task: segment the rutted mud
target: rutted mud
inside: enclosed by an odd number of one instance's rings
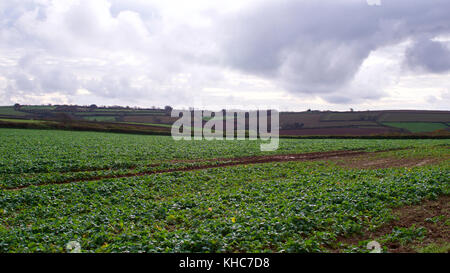
[[[296,154],[273,155],[267,156],[257,156],[234,158],[221,158],[211,159],[189,160],[178,160],[167,162],[165,163],[202,163],[206,162],[209,164],[194,166],[178,167],[159,170],[152,170],[144,172],[134,173],[129,173],[117,175],[110,175],[98,176],[81,179],[75,179],[53,182],[48,182],[36,185],[35,186],[53,185],[93,181],[112,178],[118,178],[135,177],[161,173],[166,173],[182,171],[189,171],[224,167],[242,165],[256,164],[276,162],[305,161],[320,160],[337,157],[341,158],[351,156],[355,156],[369,153],[361,150],[349,150],[345,151],[336,151],[320,152]],[[5,190],[18,190],[30,187],[31,185],[26,185],[13,188],[9,188]],[[151,167],[158,167],[164,163],[159,164],[152,164]],[[135,168],[129,168],[130,171]]]
[[[371,168],[403,167],[420,166],[434,163],[441,160],[431,158],[425,159],[406,159],[388,158],[374,159],[375,154],[396,150],[404,150],[402,149],[391,149],[374,152],[368,152],[360,150],[329,151],[325,152],[319,152],[295,154],[272,155],[264,156],[256,156],[233,158],[200,159],[196,160],[175,160],[158,164],[153,164],[146,167],[158,167],[163,164],[172,163],[198,163],[203,165],[195,165],[180,167],[176,167],[159,170],[152,170],[136,173],[130,173],[111,175],[96,176],[88,178],[78,179],[70,179],[61,181],[47,182],[36,185],[26,185],[13,188],[8,188],[5,190],[18,190],[34,186],[54,185],[81,182],[96,181],[105,179],[116,178],[136,177],[160,173],[181,172],[241,165],[260,164],[264,163],[279,162],[305,161],[326,160],[334,161],[339,165],[344,167]],[[135,167],[129,167],[130,171],[135,169]]]
[[[331,158],[329,159],[335,161],[338,166],[349,168],[362,169],[376,169],[391,168],[410,167],[408,168],[430,165],[439,163],[449,158],[435,158],[431,157],[419,158],[411,158],[385,157],[377,157],[373,154],[366,154],[368,155],[357,156],[343,159],[337,158]]]

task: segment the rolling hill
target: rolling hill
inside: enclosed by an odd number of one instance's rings
[[[385,111],[358,111],[344,112],[324,111],[280,112],[280,135],[285,136],[391,136],[420,134],[425,135],[449,135],[450,111],[397,110],[387,110]],[[0,106],[0,127],[39,128],[48,128],[82,130],[107,131],[130,133],[161,134],[170,134],[170,127],[177,119],[170,116],[171,107],[160,109],[156,108],[146,109],[114,106],[116,107],[79,106],[75,105],[16,105],[14,106]]]

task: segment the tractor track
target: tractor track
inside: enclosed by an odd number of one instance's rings
[[[97,176],[81,179],[71,179],[62,181],[48,182],[32,185],[25,185],[12,188],[4,188],[4,190],[12,191],[19,190],[34,186],[58,185],[82,182],[98,181],[100,180],[122,178],[137,177],[155,174],[177,172],[183,172],[208,169],[234,166],[243,165],[259,164],[277,162],[310,161],[316,160],[333,159],[358,156],[362,155],[373,154],[398,150],[404,150],[403,148],[401,149],[392,149],[373,152],[369,152],[361,150],[348,150],[338,151],[318,152],[295,154],[274,155],[262,156],[256,156],[233,158],[199,159],[201,160],[176,160],[168,162],[170,163],[191,163],[214,162],[210,164],[195,166],[191,166],[176,168],[171,168],[159,170],[154,170],[136,173],[129,173],[114,175],[109,175]],[[159,164],[152,164],[151,167],[156,167],[162,165],[163,163]],[[133,170],[135,168],[128,168],[129,170]]]

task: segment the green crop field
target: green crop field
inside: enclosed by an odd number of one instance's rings
[[[143,123],[139,122],[118,122],[120,123],[127,124],[142,125],[146,125],[158,127],[171,128],[172,126],[173,125],[165,124],[148,123],[142,122]]]
[[[17,111],[11,106],[0,106],[0,115],[11,116],[24,116],[27,114],[24,112]]]
[[[83,119],[86,120],[90,121],[107,122],[115,122],[116,120],[117,119],[113,116],[83,116]]]
[[[42,105],[36,105],[34,106],[21,106],[20,110],[52,110],[56,109],[56,106]]]
[[[8,122],[21,123],[31,123],[36,124],[44,122],[40,120],[36,120],[20,119],[12,119],[0,118],[0,121]]]
[[[385,122],[383,124],[388,126],[405,129],[413,133],[430,132],[447,128],[446,124],[440,123],[435,123],[415,122]]]
[[[261,152],[259,148],[260,141],[174,141],[171,137],[46,130],[0,129],[0,252],[66,252],[66,244],[71,241],[80,242],[82,252],[331,252],[367,252],[364,239],[356,244],[343,243],[340,238],[362,234],[367,230],[374,230],[394,219],[393,209],[445,196],[450,193],[449,140],[304,139],[281,139],[279,150],[272,152]],[[313,153],[318,154],[329,151],[360,153],[361,159],[335,158],[331,156],[308,160],[279,162],[255,161],[248,165],[241,159],[251,157],[291,158],[295,154]],[[426,229],[414,226],[409,229],[395,229],[397,237],[387,236],[385,240],[396,240],[403,235],[416,241],[426,234]],[[360,163],[365,160],[370,164],[390,159],[388,166],[380,168],[364,168]],[[239,163],[233,165],[225,165],[234,160]]]

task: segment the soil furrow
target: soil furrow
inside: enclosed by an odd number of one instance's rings
[[[89,178],[77,179],[71,179],[60,181],[47,182],[33,185],[25,185],[12,188],[6,188],[3,190],[19,190],[33,186],[39,186],[65,184],[80,182],[98,181],[99,180],[114,178],[119,178],[136,177],[160,173],[181,172],[198,170],[233,166],[242,165],[259,164],[275,162],[308,161],[329,159],[336,160],[342,158],[355,157],[365,155],[370,155],[379,153],[407,149],[404,148],[400,149],[392,149],[373,152],[369,152],[361,150],[351,150],[335,151],[319,152],[296,154],[273,155],[263,156],[254,156],[234,158],[222,158],[193,160],[177,160],[164,163],[191,163],[214,162],[214,164],[208,164],[197,166],[191,166],[158,170],[154,170],[136,173],[128,173],[116,175],[112,175],[94,176]],[[163,163],[159,164],[152,164],[151,167],[157,167],[162,165]],[[135,168],[128,168],[129,170],[133,170]]]
[[[167,173],[181,171],[190,171],[214,168],[226,167],[240,165],[258,164],[276,162],[305,161],[338,157],[343,157],[367,154],[368,152],[357,150],[353,150],[351,151],[342,151],[320,152],[301,154],[275,155],[271,156],[260,156],[236,158],[218,159],[183,161],[182,163],[218,162],[219,163],[196,166],[192,166],[177,168],[173,168],[136,173],[132,173],[117,175],[111,175],[99,176],[83,179],[77,179],[62,181],[50,182],[34,185],[26,185],[13,188],[7,188],[4,190],[18,190],[34,186],[54,185],[81,182],[97,181],[99,180],[113,178],[120,178],[135,177],[161,173]],[[181,163],[179,160],[175,163]]]

